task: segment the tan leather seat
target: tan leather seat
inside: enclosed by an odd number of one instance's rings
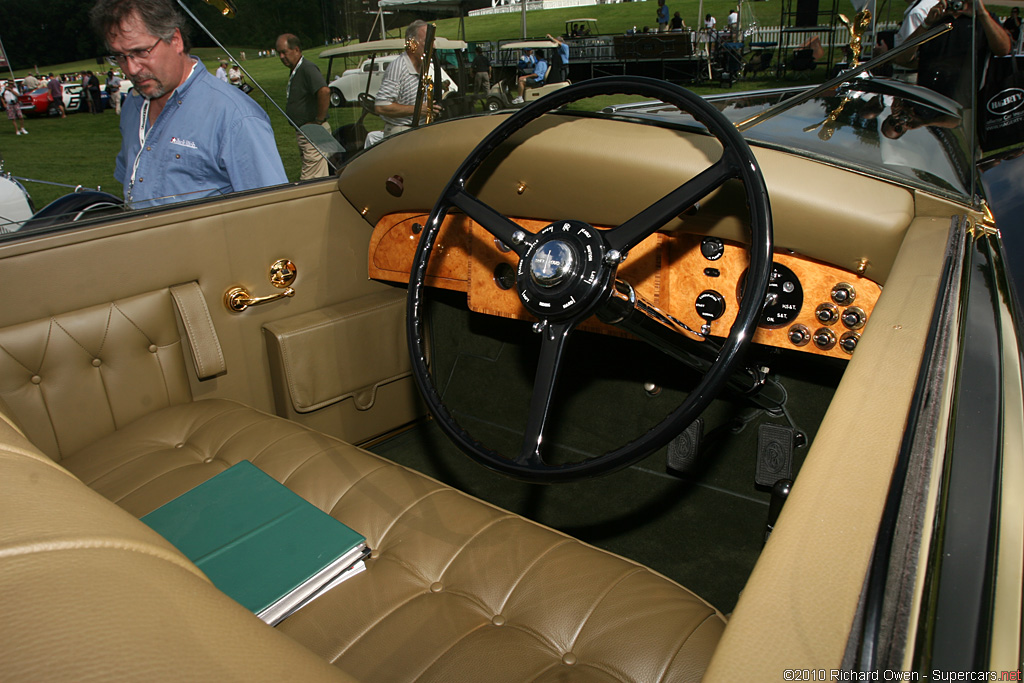
[[[374,551],[365,571],[284,621],[278,629],[360,681],[561,680],[698,681],[725,625],[721,615],[690,592],[650,570],[493,507],[421,475],[342,442],[230,401],[208,400],[168,407],[149,415],[66,458],[62,463],[86,484],[135,515],[141,515],[240,460],[247,458],[307,499],[365,535]]]
[[[649,570],[484,503],[346,443],[238,403],[220,399],[193,401],[185,354],[168,288],[0,329],[0,421],[0,473],[0,590],[4,596],[0,680],[181,679],[424,681],[698,681],[725,627],[722,616],[690,592]],[[245,458],[365,536],[374,551],[366,570],[271,629],[211,586],[197,569],[136,518]]]
[[[91,490],[29,443],[0,416],[0,591],[5,616],[0,621],[1,642],[0,681],[162,681],[230,681],[352,681],[350,677],[260,621],[211,585],[196,567],[144,524]]]

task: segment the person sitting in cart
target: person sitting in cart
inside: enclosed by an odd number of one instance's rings
[[[524,101],[524,95],[527,87],[536,88],[545,85],[545,78],[548,67],[542,50],[535,50],[536,64],[533,73],[524,74],[518,78],[518,96],[512,100],[512,104],[522,104]]]
[[[526,47],[517,63],[517,74],[520,76],[533,73],[535,69],[537,57],[534,54],[532,49]]]

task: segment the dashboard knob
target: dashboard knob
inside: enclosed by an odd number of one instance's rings
[[[839,320],[839,313],[838,309],[834,304],[826,302],[819,305],[818,306],[815,311],[815,316],[818,321],[825,325],[831,325]]]
[[[797,324],[790,327],[788,336],[791,343],[797,346],[803,346],[810,342],[811,338],[810,330],[805,326],[801,324]]]
[[[841,349],[848,354],[852,354],[858,344],[860,335],[854,332],[846,332],[840,339],[839,344]]]
[[[866,321],[866,315],[862,308],[855,306],[851,306],[844,310],[841,317],[844,326],[851,330],[856,330],[862,328]]]
[[[726,302],[724,296],[715,290],[705,290],[696,297],[695,306],[696,312],[703,318],[710,321],[720,318],[724,313],[726,309]]]
[[[724,250],[724,244],[720,238],[707,237],[702,239],[700,249],[703,256],[710,261],[715,261],[722,257]]]
[[[853,286],[848,283],[842,282],[835,285],[831,291],[831,298],[833,302],[839,305],[848,305],[854,301],[856,297],[856,292]]]
[[[822,350],[830,350],[836,345],[836,336],[834,332],[827,328],[820,328],[814,333],[813,340],[816,347]]]

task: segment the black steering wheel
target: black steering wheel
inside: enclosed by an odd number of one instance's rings
[[[407,332],[415,381],[440,427],[459,448],[488,468],[523,480],[552,483],[591,477],[625,467],[668,443],[702,413],[737,369],[752,336],[765,300],[772,262],[772,227],[767,191],[758,163],[736,128],[710,104],[684,88],[663,81],[638,77],[607,77],[580,82],[533,101],[496,127],[467,157],[444,188],[421,233],[410,276],[407,305]],[[632,248],[731,178],[742,181],[750,216],[750,262],[737,317],[724,344],[711,350],[707,370],[697,386],[675,410],[643,435],[618,448],[588,459],[569,463],[550,463],[544,459],[545,431],[568,338],[580,323],[594,314],[660,346],[683,343],[709,348],[712,342],[694,342],[678,332],[680,323],[637,300],[631,286],[615,279],[618,266]],[[614,229],[600,230],[578,220],[559,220],[532,234],[467,192],[466,183],[474,171],[505,140],[541,115],[582,98],[610,94],[625,94],[656,98],[693,116],[722,144],[722,156],[706,169]],[[428,371],[424,327],[425,281],[429,259],[444,218],[453,207],[461,210],[517,255],[516,288],[523,307],[539,320],[533,327],[542,341],[522,447],[514,457],[504,457],[476,440],[456,422],[436,389]]]

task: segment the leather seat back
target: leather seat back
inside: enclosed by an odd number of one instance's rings
[[[0,399],[7,403],[12,418],[38,448],[57,461],[140,417],[155,410],[192,400],[174,305],[167,288],[104,304],[0,329]]]

